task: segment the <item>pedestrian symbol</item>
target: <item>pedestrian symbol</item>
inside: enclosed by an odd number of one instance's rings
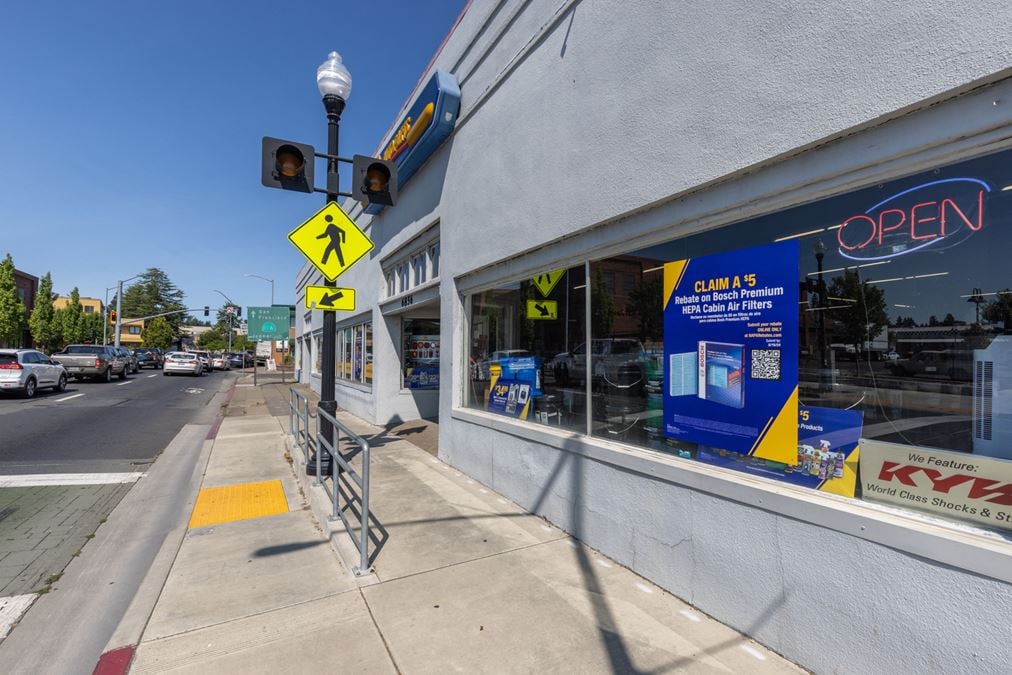
[[[527,299],[526,313],[527,319],[536,320],[552,320],[558,318],[558,302],[549,300],[537,300]]]
[[[333,281],[371,250],[374,244],[344,212],[335,202],[328,202],[326,206],[311,217],[288,235],[290,241],[328,280]]]
[[[324,286],[306,286],[305,305],[308,309],[315,309],[333,311],[354,311],[356,298],[355,289],[347,288],[339,288]]]
[[[556,270],[539,274],[532,277],[532,281],[544,297],[548,296],[565,273],[565,269]]]

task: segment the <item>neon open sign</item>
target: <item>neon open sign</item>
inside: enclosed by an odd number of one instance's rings
[[[985,193],[991,193],[991,186],[977,178],[950,178],[925,183],[898,193],[878,203],[863,213],[848,218],[837,231],[840,255],[853,260],[871,261],[897,257],[930,247],[934,250],[949,248],[963,242],[982,229],[985,223]]]

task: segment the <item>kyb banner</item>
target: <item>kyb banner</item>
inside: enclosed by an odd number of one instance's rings
[[[902,445],[862,439],[861,443],[860,468],[864,498],[924,510],[1005,530],[1012,530],[1012,461],[938,450],[928,450]]]

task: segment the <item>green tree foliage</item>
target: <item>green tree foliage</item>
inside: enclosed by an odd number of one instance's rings
[[[171,326],[168,322],[165,317],[157,317],[147,323],[141,334],[144,346],[148,347],[164,349],[169,348],[174,338],[174,334]]]
[[[55,309],[53,305],[54,295],[52,289],[52,282],[51,275],[48,271],[41,279],[35,301],[34,307],[29,320],[30,331],[37,346],[44,351],[51,352],[59,341],[59,330],[55,323]]]
[[[643,342],[660,341],[663,337],[663,276],[659,274],[655,274],[640,279],[640,283],[632,290],[630,297],[630,304],[633,314],[639,318],[640,328],[640,338]]]
[[[164,271],[158,268],[150,268],[141,274],[139,279],[124,291],[121,306],[121,316],[125,318],[135,318],[184,309],[184,294],[175,285]],[[183,316],[179,314],[165,317],[173,330],[173,334],[177,334]]]
[[[102,317],[101,313],[93,313],[84,312],[81,314],[79,335],[84,343],[101,344],[103,333]]]
[[[987,321],[994,324],[1002,324],[1006,333],[1012,331],[1012,289],[1006,289],[997,293],[994,300],[988,303],[981,311],[981,316]]]
[[[26,309],[18,294],[14,274],[15,270],[13,260],[9,252],[0,264],[0,345],[6,345],[14,347],[22,346],[23,332],[26,320]]]
[[[85,342],[90,338],[90,332],[83,318],[84,314],[78,289],[76,287],[71,292],[70,301],[67,306],[55,312],[53,324],[57,327],[60,346]]]
[[[879,335],[888,324],[887,308],[883,290],[866,282],[861,281],[856,271],[847,271],[842,275],[831,280],[828,295],[839,299],[831,301],[833,309],[827,310],[835,323],[834,331],[843,343],[855,346],[856,353],[863,351],[864,343]]]
[[[197,344],[201,349],[209,351],[222,351],[226,349],[227,345],[227,336],[223,335],[221,331],[217,328],[213,328],[205,332],[198,336],[197,340]]]

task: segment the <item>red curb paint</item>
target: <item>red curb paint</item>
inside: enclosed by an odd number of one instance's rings
[[[229,405],[235,393],[236,384],[235,381],[226,394],[223,404],[225,406]]]
[[[215,439],[218,432],[223,421],[223,417],[218,417],[215,421],[208,433],[205,440],[211,440]]]
[[[93,672],[93,675],[124,675],[128,670],[135,651],[135,646],[126,646],[106,652],[101,656]]]

